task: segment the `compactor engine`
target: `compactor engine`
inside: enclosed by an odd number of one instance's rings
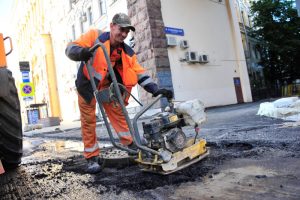
[[[177,114],[168,112],[163,112],[154,117],[149,123],[143,123],[144,137],[146,139],[148,147],[157,150],[163,148],[173,153],[183,149],[186,145],[187,137],[181,127],[185,125],[183,120]]]

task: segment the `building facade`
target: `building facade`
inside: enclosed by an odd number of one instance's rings
[[[47,18],[48,18],[46,10],[49,2],[40,0],[27,0],[25,1],[15,1],[13,7],[13,17],[12,22],[15,32],[15,36],[14,40],[18,49],[19,61],[26,61],[30,63],[31,79],[35,87],[35,94],[33,98],[34,99],[28,103],[34,104],[47,104],[47,108],[44,114],[49,116],[61,118],[60,101],[58,93],[54,52],[52,38],[48,24]]]
[[[177,0],[169,0],[139,1],[129,0],[129,12],[135,24],[137,30],[134,36],[136,45],[135,49],[142,63],[149,69],[150,73],[156,79],[160,86],[167,87],[171,85],[174,91],[176,101],[184,101],[196,98],[200,99],[204,102],[206,106],[214,106],[232,104],[252,101],[248,73],[239,24],[234,1],[230,0],[222,1],[217,0],[205,1],[189,0],[189,2]],[[187,45],[180,45],[186,41]],[[170,30],[164,30],[167,26]],[[209,60],[199,60],[204,58]]]
[[[241,32],[242,40],[248,71],[252,94],[253,98],[255,99],[266,98],[261,92],[265,87],[265,83],[264,79],[263,68],[259,63],[261,58],[260,53],[256,45],[259,44],[259,41],[249,35],[250,30],[252,27],[250,16],[250,0],[236,0],[235,3],[236,12],[237,14]]]
[[[48,103],[52,116],[55,109],[49,106],[55,104],[60,110],[60,117],[64,120],[74,120],[79,118],[79,114],[75,84],[76,75],[79,63],[71,61],[66,57],[64,51],[67,44],[78,37],[90,28],[95,27],[104,31],[109,30],[109,24],[113,15],[118,12],[127,12],[136,28],[136,32],[129,35],[126,42],[134,47],[140,63],[144,66],[151,77],[158,83],[159,87],[171,88],[174,92],[175,101],[184,101],[197,98],[203,101],[207,107],[247,102],[252,102],[247,65],[243,47],[242,36],[235,1],[231,0],[191,0],[187,1],[175,0],[73,0],[66,1],[52,0],[47,1],[33,0],[22,1],[26,6],[22,4],[23,9],[33,4],[39,5],[37,10],[32,9],[28,10],[29,15],[35,16],[22,23],[23,17],[17,17],[18,25],[23,24],[23,26],[15,26],[18,33],[18,48],[21,49],[20,59],[29,60],[32,66],[32,74],[37,93],[36,92],[35,104],[44,101]],[[134,91],[135,96],[144,103],[150,102],[153,97],[138,86]],[[133,109],[139,106],[132,101],[129,107]],[[35,45],[39,48],[32,48],[28,51],[27,45]],[[44,47],[35,43],[37,39],[41,41]],[[51,92],[52,87],[56,87],[56,93]],[[38,22],[31,23],[31,21],[38,18]],[[57,101],[50,100],[56,95]],[[166,102],[162,102],[158,106],[162,106]],[[46,59],[52,59],[51,64]],[[46,66],[52,66],[50,71]],[[55,77],[51,74],[55,73]]]

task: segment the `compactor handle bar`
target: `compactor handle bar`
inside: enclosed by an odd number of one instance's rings
[[[104,46],[101,48],[105,47],[102,43],[98,43],[96,44],[89,49],[90,52],[92,53],[101,46]]]
[[[155,98],[154,102],[147,106],[143,109],[136,115],[134,121],[132,126],[132,124],[125,106],[116,77],[114,73],[113,67],[112,67],[109,56],[105,46],[103,43],[99,42],[89,49],[89,51],[93,53],[97,48],[101,47],[104,53],[105,58],[107,62],[108,67],[108,71],[112,80],[117,98],[121,106],[123,114],[124,114],[130,133],[133,138],[133,142],[139,149],[158,155],[165,161],[169,161],[171,156],[167,154],[169,153],[164,152],[160,152],[149,148],[148,147],[141,144],[141,140],[137,127],[137,119],[147,110],[163,96],[159,95]],[[110,127],[103,108],[100,104],[99,107],[103,116],[104,121],[108,130],[108,131],[112,144],[117,147],[121,149],[125,150],[129,152],[137,153],[137,151],[132,150],[115,143],[111,132]],[[91,83],[93,88],[94,94],[97,100],[97,102],[100,102],[98,98],[100,97],[97,94],[98,91],[94,82],[92,72],[92,67],[89,62],[88,64],[87,62],[87,67],[90,78]]]
[[[128,152],[137,154],[138,152],[134,150],[125,147],[117,143],[116,143],[111,130],[110,125],[107,118],[105,113],[104,108],[100,102],[101,102],[101,100],[99,96],[99,92],[96,86],[94,79],[93,70],[90,62],[88,60],[86,63],[87,70],[90,78],[90,82],[92,86],[94,95],[95,97],[100,110],[107,129],[110,140],[113,145],[114,146],[120,149],[124,150]],[[103,50],[108,67],[110,76],[111,76],[113,84],[117,86],[118,87],[114,87],[117,97],[118,100],[121,105],[122,111],[123,112],[130,131],[130,132],[132,136],[131,130],[133,130],[132,126],[130,129],[130,120],[122,98],[121,93],[119,88],[117,84],[118,84],[113,70],[112,69],[111,62],[104,44],[100,43],[98,43],[89,49],[89,50],[92,54],[98,47],[99,49],[100,45]]]

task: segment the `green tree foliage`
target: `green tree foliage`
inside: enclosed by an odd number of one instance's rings
[[[261,53],[261,64],[264,68],[264,73],[267,85],[272,89],[276,89],[278,84],[283,85],[285,82],[289,84],[295,80],[300,78],[300,19],[297,15],[297,11],[295,8],[295,1],[273,0],[261,0],[259,1],[253,1],[251,7],[251,12],[253,19],[253,28],[251,32],[252,36],[261,41],[258,47]]]

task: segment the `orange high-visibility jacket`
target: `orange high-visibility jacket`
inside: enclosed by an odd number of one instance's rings
[[[157,84],[145,73],[145,69],[138,63],[136,55],[131,47],[124,43],[122,45],[121,59],[122,61],[122,69],[120,74],[123,83],[129,92],[132,88],[138,83],[147,91],[153,94],[158,90]],[[90,48],[99,41],[104,44],[110,56],[110,32],[99,33],[101,32],[96,29],[90,29],[87,33],[83,34],[80,38],[68,44],[66,51],[66,55],[71,59],[75,61],[81,61],[80,54],[83,48]],[[107,76],[108,70],[108,66],[102,49],[100,46],[94,53],[92,62],[94,79],[97,87],[101,89],[101,85]],[[78,71],[76,83],[76,86],[79,93],[88,103],[92,100],[93,96],[92,88],[89,80],[90,78],[88,74],[87,69],[83,62],[82,62]]]

